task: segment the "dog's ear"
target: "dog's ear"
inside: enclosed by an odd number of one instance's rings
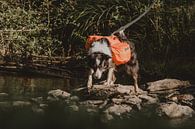
[[[90,67],[93,67],[95,63],[95,54],[90,54],[92,55],[88,55],[87,58],[87,62]]]
[[[91,54],[90,54],[87,56],[88,60],[89,60],[95,59],[95,54],[93,53]]]

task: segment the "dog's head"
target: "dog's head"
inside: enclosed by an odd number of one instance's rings
[[[94,79],[101,79],[104,72],[106,72],[108,70],[112,63],[112,58],[109,56],[102,53],[91,53],[93,54],[89,55],[89,62],[88,62],[90,67],[92,71],[92,75]]]

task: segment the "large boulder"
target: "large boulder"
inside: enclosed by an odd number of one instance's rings
[[[188,117],[192,117],[194,114],[195,113],[193,109],[187,106],[183,106],[175,103],[176,102],[172,102],[170,103],[166,103],[160,104],[159,109],[158,107],[157,111],[160,117],[161,116],[165,116],[169,118],[179,118]]]
[[[147,83],[148,87],[147,90],[150,92],[162,91],[167,90],[179,89],[180,88],[191,86],[191,84],[187,81],[183,81],[175,79],[163,79],[165,80],[154,81],[156,82],[151,82]]]

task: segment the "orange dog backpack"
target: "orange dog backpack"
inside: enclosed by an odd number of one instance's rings
[[[113,35],[111,36],[103,36],[91,35],[93,36],[89,36],[85,45],[85,48],[88,49],[90,48],[92,43],[103,38],[106,38],[108,41],[111,48],[112,54],[112,59],[116,65],[119,65],[127,63],[131,58],[131,52],[129,44],[126,42],[121,42],[118,38],[118,37]]]

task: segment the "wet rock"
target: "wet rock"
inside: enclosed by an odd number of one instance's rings
[[[160,104],[159,109],[158,107],[157,111],[160,117],[161,116],[165,116],[169,118],[177,118],[188,117],[192,117],[194,114],[195,113],[193,109],[187,106],[185,106],[179,105],[173,102],[171,103],[166,103]]]
[[[94,113],[98,112],[98,110],[93,108],[87,108],[86,112],[87,111],[89,113]]]
[[[46,104],[40,104],[39,107],[43,109],[47,108],[49,106]]]
[[[151,82],[147,83],[148,87],[147,90],[150,92],[161,91],[165,90],[169,90],[185,87],[187,87],[191,85],[188,81],[183,81],[175,79],[163,79],[165,80],[154,81],[156,82]]]
[[[71,110],[76,112],[79,111],[79,107],[76,105],[69,105],[69,109],[71,109]]]
[[[88,91],[87,88],[88,87],[83,87],[75,89],[71,92],[71,95],[76,96],[77,96],[81,99],[85,99],[90,97],[88,96],[90,96]]]
[[[101,116],[101,121],[104,123],[106,123],[114,119],[113,115],[109,114],[108,112],[104,112]]]
[[[71,96],[69,100],[72,101],[79,102],[79,100],[80,100],[78,96]]]
[[[81,105],[92,108],[96,108],[105,102],[102,100],[85,100],[87,101],[83,101],[79,103]]]
[[[51,96],[48,96],[47,99],[50,103],[51,102],[58,101],[59,99],[60,98],[55,98]]]
[[[26,101],[15,101],[12,103],[13,107],[30,107],[32,104],[30,102]]]
[[[111,106],[104,111],[112,115],[120,116],[130,112],[132,110],[131,106],[123,104],[121,105],[119,105],[115,104]]]
[[[48,92],[49,97],[48,95],[49,98],[47,99],[53,101],[61,99],[65,99],[69,97],[70,97],[70,93],[69,93],[65,91],[63,91],[59,89],[55,90],[52,90]]]

